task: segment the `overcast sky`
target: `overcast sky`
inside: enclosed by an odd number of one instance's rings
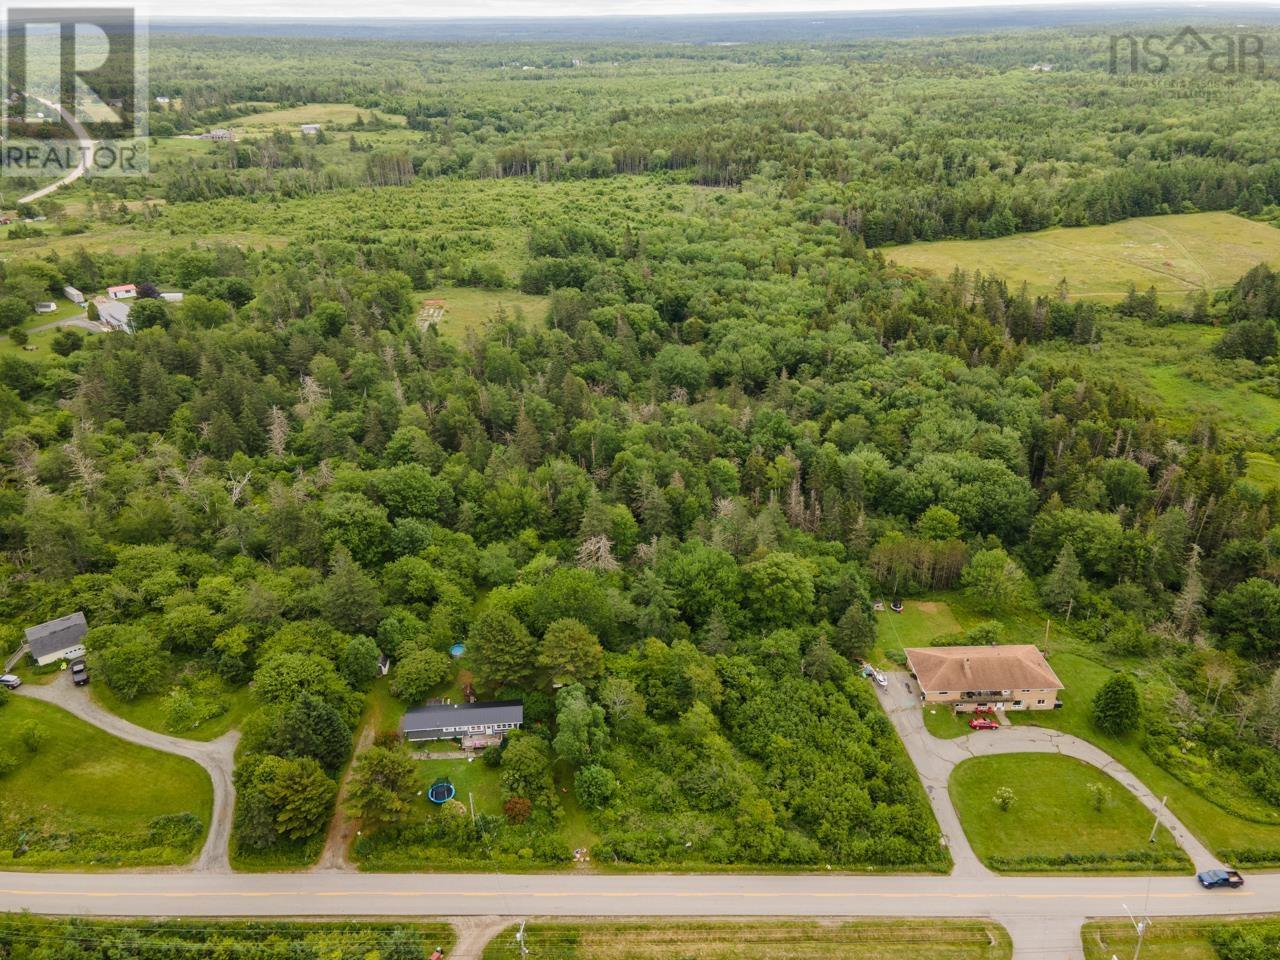
[[[960,0],[837,0],[683,0],[464,0],[376,0],[372,3],[355,4],[347,0],[206,0],[196,6],[188,0],[144,0],[138,5],[153,16],[226,17],[362,18],[371,16],[393,18],[460,18],[488,16],[511,17],[695,14],[746,12],[781,12],[937,9],[960,6],[1115,6],[1117,0]],[[1130,6],[1136,0],[1120,0]],[[1213,2],[1206,2],[1204,6],[1211,9]]]

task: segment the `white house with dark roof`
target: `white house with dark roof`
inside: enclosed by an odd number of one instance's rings
[[[436,740],[482,737],[501,737],[521,726],[523,721],[523,704],[519,701],[500,701],[457,704],[430,704],[407,711],[400,722],[400,734],[409,744]]]
[[[83,612],[78,612],[25,629],[26,645],[36,664],[42,666],[62,660],[80,658],[86,652],[83,640],[88,628]]]

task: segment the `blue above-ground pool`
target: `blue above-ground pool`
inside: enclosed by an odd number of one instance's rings
[[[455,797],[455,789],[451,782],[447,779],[441,778],[434,782],[428,790],[428,797],[433,803],[440,804],[444,804]]]
[[[465,651],[465,644],[459,642],[452,645],[450,649],[450,654],[452,658],[457,659],[463,655]]]

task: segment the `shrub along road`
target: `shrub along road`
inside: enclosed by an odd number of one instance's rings
[[[213,790],[213,804],[208,833],[200,855],[192,866],[197,871],[230,872],[228,851],[234,808],[235,791],[232,778],[235,748],[239,738],[238,731],[232,731],[213,741],[199,742],[169,736],[134,725],[105,709],[90,697],[88,691],[74,686],[68,672],[45,685],[28,684],[18,689],[18,694],[52,704],[121,739],[158,750],[186,757],[200,764],[209,774]]]

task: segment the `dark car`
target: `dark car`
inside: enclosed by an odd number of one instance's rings
[[[78,659],[70,664],[73,682],[77,686],[87,685],[90,679],[84,659]]]
[[[1242,877],[1237,871],[1225,869],[1212,869],[1197,874],[1197,879],[1204,888],[1209,889],[1221,887],[1239,888],[1244,882]]]

